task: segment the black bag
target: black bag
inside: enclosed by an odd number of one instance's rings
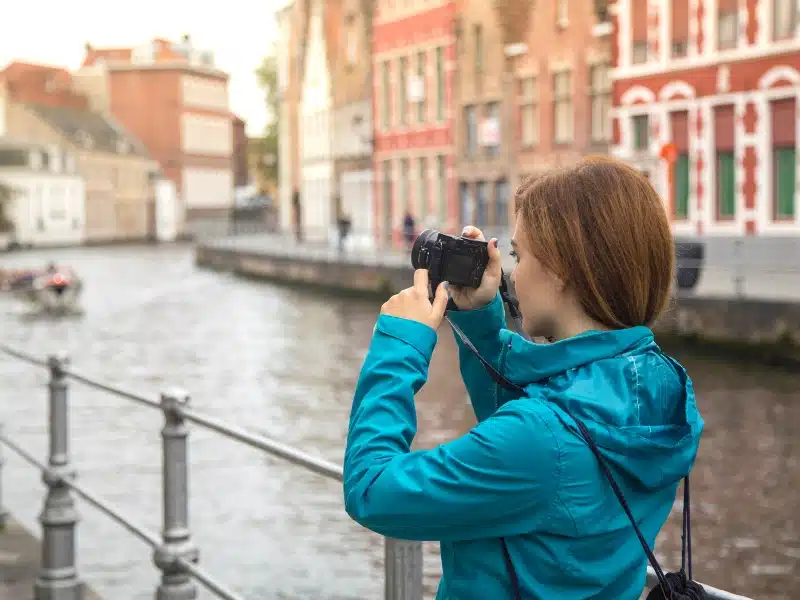
[[[707,600],[705,589],[699,583],[692,581],[690,504],[690,491],[688,474],[684,479],[683,526],[682,541],[682,568],[676,573],[664,573],[643,536],[627,503],[622,492],[583,422],[570,414],[585,441],[595,456],[603,474],[608,481],[630,521],[659,582],[649,593],[645,600]],[[525,390],[507,379],[482,357],[466,335],[448,318],[448,321],[456,334],[481,363],[497,384],[522,396],[526,394]],[[512,563],[505,538],[501,538],[504,558],[514,592],[514,600],[524,600],[517,575]],[[509,310],[512,319],[519,324],[520,315],[516,301],[510,294],[504,276],[501,280],[500,293]],[[451,302],[447,308],[457,309]]]

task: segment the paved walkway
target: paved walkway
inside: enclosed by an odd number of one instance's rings
[[[40,545],[38,540],[28,531],[12,518],[8,518],[5,527],[0,533],[0,600],[34,600],[34,593],[33,589],[40,562]],[[88,588],[84,592],[83,600],[101,600],[99,596]]]
[[[718,250],[712,245],[707,253],[700,279],[695,289],[690,291],[681,290],[679,295],[691,297],[742,298],[757,300],[800,301],[800,254],[789,253],[777,254],[767,262],[763,257],[758,262],[745,256],[742,260],[736,259],[724,249]],[[206,245],[251,253],[333,263],[342,262],[353,264],[378,265],[410,269],[410,256],[408,252],[395,249],[382,249],[350,248],[341,254],[335,245],[321,242],[306,242],[299,245],[293,237],[276,234],[253,234],[206,241]],[[504,270],[509,273],[515,264],[502,245]]]

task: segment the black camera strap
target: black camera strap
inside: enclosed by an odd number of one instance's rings
[[[583,438],[596,458],[602,473],[609,483],[623,510],[630,521],[646,555],[658,579],[660,590],[666,600],[689,596],[681,596],[682,592],[691,586],[696,598],[706,598],[703,587],[692,581],[690,505],[689,475],[684,478],[683,523],[682,546],[682,565],[679,573],[665,575],[648,543],[645,539],[623,494],[600,451],[583,422],[567,411],[567,413],[577,426]],[[452,329],[462,342],[475,356],[497,384],[521,396],[526,396],[525,388],[510,381],[481,356],[479,352],[461,329],[445,316]],[[505,539],[501,538],[504,558],[514,592],[514,600],[523,600],[521,588]],[[516,299],[509,292],[505,278],[501,278],[500,294],[513,320],[520,326],[521,317]]]

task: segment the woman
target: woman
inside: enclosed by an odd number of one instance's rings
[[[648,328],[669,302],[674,260],[670,228],[661,200],[645,178],[628,166],[608,158],[588,158],[575,167],[551,173],[521,187],[516,195],[517,224],[511,247],[517,264],[512,275],[527,335],[553,339],[552,344],[536,344],[505,329],[504,307],[497,291],[502,276],[496,239],[489,243],[490,262],[479,289],[449,289],[457,309],[449,314],[483,356],[508,379],[527,390],[522,398],[496,385],[474,355],[459,340],[461,372],[479,423],[467,435],[427,451],[410,451],[417,424],[413,396],[422,387],[449,297],[441,285],[432,303],[428,300],[426,271],[416,271],[414,285],[385,302],[355,392],[344,463],[344,493],[347,513],[358,523],[383,535],[403,539],[440,541],[443,572],[437,598],[457,600],[534,599],[561,600],[596,599],[636,600],[644,589],[646,558],[632,527],[572,417],[582,420],[601,451],[651,548],[670,511],[679,482],[692,468],[703,426],[690,381],[682,367],[661,352]],[[468,226],[463,234],[481,239],[481,232]]]

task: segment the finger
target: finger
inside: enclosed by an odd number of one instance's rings
[[[425,269],[416,269],[414,275],[414,289],[419,293],[424,294],[427,298],[428,294],[428,271]]]
[[[485,241],[484,235],[481,230],[473,226],[466,226],[462,231],[462,236],[472,239],[481,241]]]
[[[494,238],[488,243],[489,266],[493,271],[496,269],[500,269],[502,264],[502,258],[501,253],[498,247],[498,242],[496,238]]]
[[[447,286],[442,282],[438,287],[436,291],[434,300],[432,304],[432,315],[438,319],[441,319],[445,313],[448,301],[448,293]]]

